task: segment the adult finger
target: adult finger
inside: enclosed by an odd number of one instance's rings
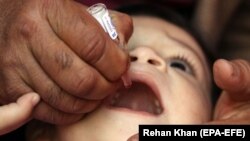
[[[86,7],[80,6],[73,1],[63,1],[55,7],[51,8],[51,9],[56,11],[46,13],[46,17],[57,35],[76,53],[84,60],[88,63],[93,66],[103,75],[110,81],[114,81],[120,78],[123,73],[127,70],[129,60],[128,55],[118,48],[118,44],[111,39],[104,31],[97,21],[86,11]]]
[[[214,70],[214,78],[216,83],[219,87],[227,92],[233,100],[242,101],[250,100],[250,63],[244,60],[237,60],[229,61],[221,59],[220,59],[215,62],[213,72]]]
[[[43,121],[48,122],[48,123],[60,125],[65,124],[69,124],[77,121],[81,119],[85,114],[75,114],[62,112],[58,110],[53,108],[49,105],[44,102],[41,102],[35,109],[34,114],[34,118]]]
[[[35,106],[39,101],[39,95],[34,93],[28,93],[19,98],[16,103],[11,103],[7,105],[0,107],[0,135],[5,134],[16,129],[26,123],[31,117],[32,111]]]
[[[121,44],[123,45],[127,43],[133,32],[133,27],[132,18],[126,14],[112,10],[109,10],[112,21],[114,24],[117,30],[119,39]]]

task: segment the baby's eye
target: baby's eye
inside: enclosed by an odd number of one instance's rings
[[[174,59],[169,62],[170,67],[181,70],[182,71],[186,72],[193,75],[193,71],[192,68],[189,63],[183,60],[179,59]]]

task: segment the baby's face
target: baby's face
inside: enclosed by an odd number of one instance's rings
[[[131,39],[128,44],[131,58],[131,66],[129,70],[129,74],[133,82],[132,88],[127,89],[123,89],[108,98],[100,108],[90,114],[84,119],[73,125],[58,127],[58,138],[55,140],[66,141],[119,141],[128,139],[132,135],[138,133],[138,124],[199,124],[208,121],[210,118],[211,107],[210,102],[210,74],[203,54],[200,48],[193,38],[186,32],[172,24],[157,18],[139,16],[134,18],[134,32]]]

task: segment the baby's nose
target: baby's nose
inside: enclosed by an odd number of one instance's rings
[[[166,70],[166,64],[163,58],[152,49],[148,47],[136,47],[134,50],[130,51],[130,54],[131,62],[146,63],[154,66],[158,69],[165,72]]]

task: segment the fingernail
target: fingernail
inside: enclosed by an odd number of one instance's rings
[[[34,94],[32,98],[32,102],[33,106],[37,104],[39,102],[40,98],[38,94]]]

